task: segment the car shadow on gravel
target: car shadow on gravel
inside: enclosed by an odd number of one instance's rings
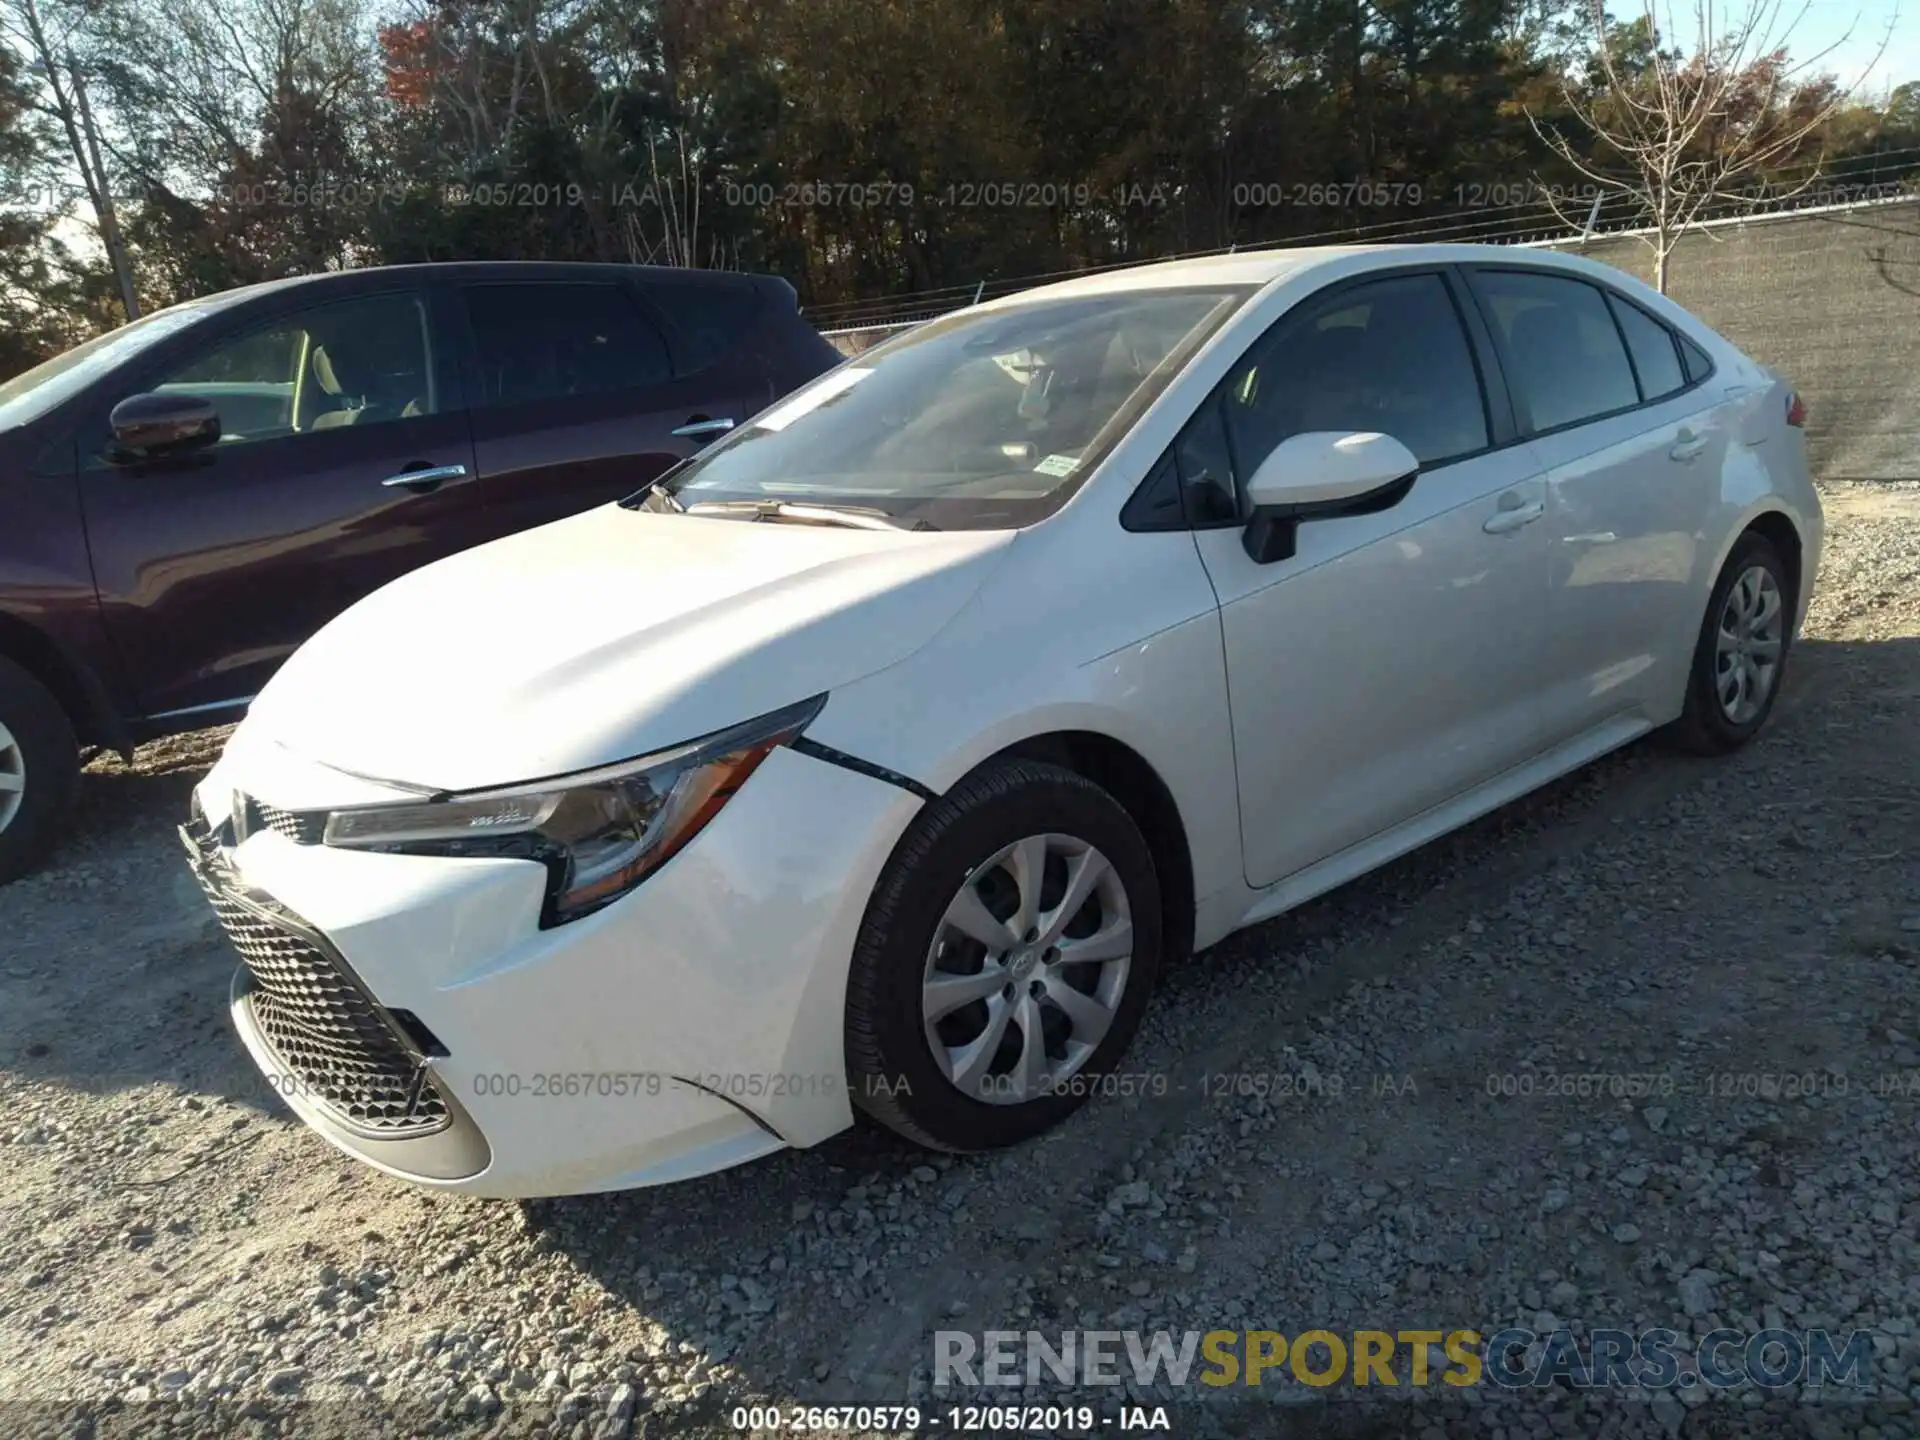
[[[169,832],[186,817],[191,791],[204,771],[199,767],[155,774],[106,769],[98,760],[81,773],[73,802],[55,849],[44,864],[44,869],[56,869],[78,858],[103,858],[120,844],[148,842],[162,827]]]
[[[682,1348],[728,1365],[750,1392],[829,1403],[899,1401],[907,1368],[930,1357],[931,1329],[1020,1326],[1019,1316],[997,1309],[992,1274],[1045,1263],[1046,1236],[1076,1230],[1143,1151],[1179,1142],[1181,1109],[1105,1101],[1023,1150],[978,1157],[932,1156],[865,1125],[807,1152],[785,1152],[740,1170],[656,1190],[538,1202],[525,1207],[529,1226]],[[1329,954],[1328,975],[1296,987],[1309,1024],[1323,987],[1329,1005],[1356,973],[1387,973],[1419,950],[1425,930],[1500,899],[1520,876],[1547,871],[1594,839],[1661,815],[1671,798],[1711,781],[1726,762],[1685,756],[1651,736],[1281,918],[1236,934],[1165,976],[1141,1048],[1188,1027],[1207,1044],[1217,1002],[1245,994],[1259,1011],[1253,976]],[[1775,719],[1746,762],[1793,772],[1813,763],[1808,754],[1912,701],[1920,678],[1920,641],[1838,642],[1803,640]],[[1294,1406],[1235,1399],[1206,1407],[1209,1433],[1382,1439],[1419,1433],[1431,1418],[1347,1404]],[[859,1258],[877,1229],[886,1258],[874,1268],[888,1277],[875,1289]],[[913,1294],[890,1288],[911,1277]]]
[[[170,843],[175,827],[186,818],[192,790],[217,758],[233,727],[219,727],[161,739],[137,748],[131,763],[111,751],[97,751],[85,756],[70,806],[56,827],[52,848],[25,878],[60,887],[78,871],[97,865],[119,866],[145,859]],[[8,892],[0,888],[0,920],[8,913]]]
[[[97,753],[84,765],[62,837],[62,848],[49,858],[50,868],[62,865],[67,849],[94,850],[122,841],[138,844],[150,840],[162,829],[168,834],[186,817],[191,791],[217,758],[233,727],[219,727],[154,741],[137,749],[131,765],[112,752]]]

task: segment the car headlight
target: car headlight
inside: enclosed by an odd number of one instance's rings
[[[575,920],[624,896],[698,834],[773,749],[799,736],[827,699],[822,695],[681,746],[590,771],[502,787],[446,794],[424,801],[331,811],[322,838],[329,846],[414,855],[523,858],[543,861],[551,872],[542,928]]]

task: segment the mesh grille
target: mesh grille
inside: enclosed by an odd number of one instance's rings
[[[246,833],[250,834],[262,829],[270,829],[297,844],[312,845],[321,843],[326,815],[316,812],[299,813],[283,810],[249,797],[245,799]]]
[[[201,866],[200,877],[216,914],[255,983],[249,1001],[257,1025],[286,1070],[285,1080],[299,1095],[360,1130],[398,1138],[430,1133],[450,1124],[450,1115],[424,1064],[406,1050],[380,1010],[322,949],[303,936],[236,900]]]

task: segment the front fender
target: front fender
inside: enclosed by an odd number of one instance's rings
[[[931,653],[835,692],[807,737],[943,792],[987,760],[1038,738],[1072,732],[1090,732],[1118,742],[1135,752],[1161,778],[1179,813],[1191,854],[1196,897],[1202,898],[1242,878],[1239,813],[1222,641],[1217,611],[1210,611],[1089,662],[1054,672],[1045,693],[1037,693],[1029,672],[1005,686],[967,687],[934,679],[951,658]]]

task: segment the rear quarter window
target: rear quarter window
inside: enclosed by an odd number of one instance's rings
[[[1683,335],[1679,339],[1684,363],[1689,383],[1697,383],[1706,378],[1713,372],[1714,366],[1712,360],[1704,350],[1692,340]]]
[[[1650,401],[1666,397],[1684,388],[1689,381],[1683,372],[1674,333],[1628,302],[1609,293],[1608,298],[1628,348],[1644,399]]]
[[[685,373],[705,369],[725,357],[753,327],[764,301],[755,289],[744,285],[678,284],[670,282],[649,282],[643,287],[648,298],[664,315],[680,340],[681,368]]]

